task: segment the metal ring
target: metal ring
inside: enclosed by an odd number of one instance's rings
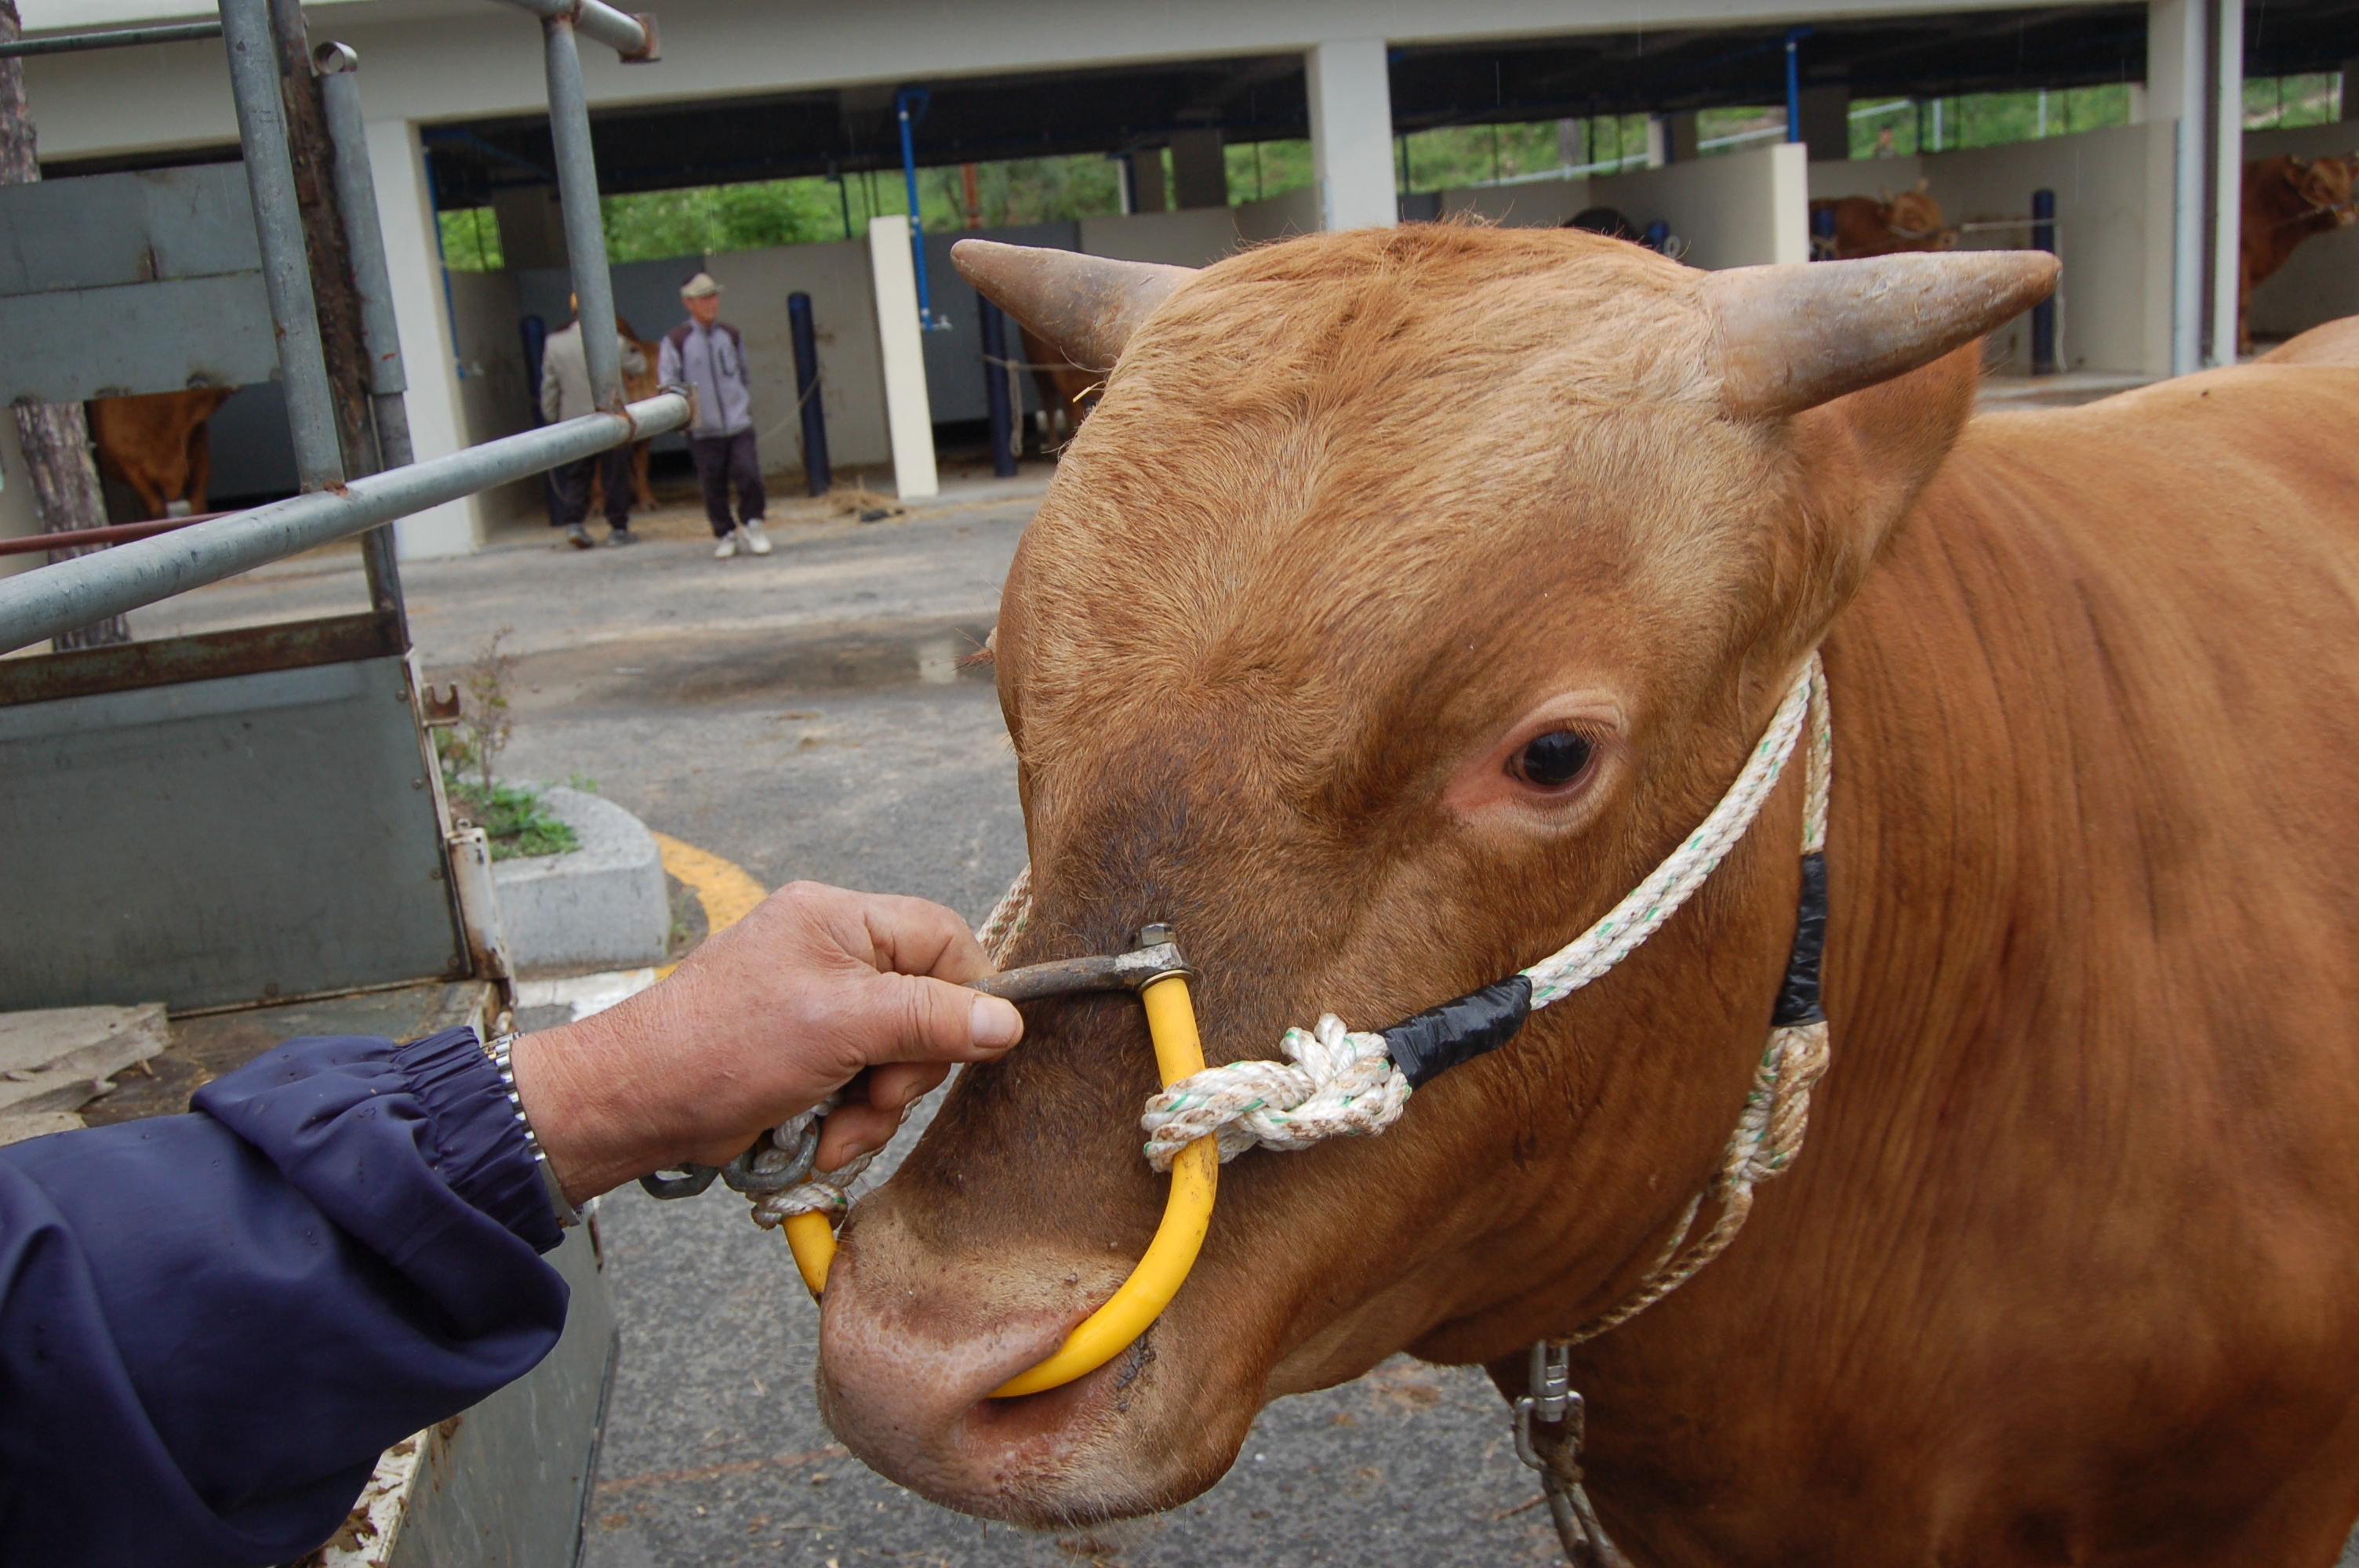
[[[696,1196],[707,1190],[721,1173],[720,1168],[689,1162],[678,1167],[684,1174],[669,1175],[660,1171],[643,1175],[638,1180],[639,1185],[650,1195],[660,1200],[674,1200]]]

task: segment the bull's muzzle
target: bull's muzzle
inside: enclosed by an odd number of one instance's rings
[[[1183,1150],[1173,1162],[1166,1209],[1155,1236],[1128,1277],[1111,1297],[1072,1330],[1057,1351],[992,1391],[995,1399],[1036,1393],[1072,1381],[1101,1367],[1136,1340],[1168,1306],[1186,1280],[1207,1235],[1215,1199],[1219,1162],[1216,1140],[1204,1137]],[[1184,957],[1167,925],[1144,928],[1131,951],[1029,966],[973,981],[973,988],[1016,1001],[1095,990],[1136,990],[1145,1009],[1161,1081],[1167,1087],[1205,1068]],[[782,1226],[798,1266],[815,1296],[824,1290],[836,1246],[832,1220],[823,1213],[790,1216]]]

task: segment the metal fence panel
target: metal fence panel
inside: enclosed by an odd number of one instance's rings
[[[0,904],[0,1010],[161,1000],[179,1010],[464,972],[443,876],[440,838],[405,658],[380,657],[0,707],[0,863],[8,895]]]
[[[244,165],[227,163],[75,178],[0,188],[0,231],[8,240],[0,249],[0,296],[13,296],[259,271],[260,258]]]
[[[274,378],[278,369],[278,346],[270,330],[270,303],[262,291],[262,274],[251,272],[60,294],[23,294],[0,301],[0,342],[9,346],[0,363],[0,403],[71,403],[137,392],[177,392],[186,386],[243,386]]]

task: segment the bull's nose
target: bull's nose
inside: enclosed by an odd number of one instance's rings
[[[1027,1519],[1026,1499],[1069,1481],[1093,1435],[1104,1432],[1106,1390],[1124,1380],[1129,1355],[1071,1384],[1020,1399],[993,1400],[991,1390],[1054,1351],[1072,1326],[1118,1283],[1122,1271],[1101,1262],[1028,1255],[1019,1266],[1001,1258],[921,1259],[897,1227],[865,1227],[838,1258],[822,1302],[819,1383],[822,1410],[832,1428],[864,1464],[939,1503],[989,1517]]]

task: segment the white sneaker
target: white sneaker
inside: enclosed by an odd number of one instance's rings
[[[742,524],[738,532],[749,546],[752,553],[756,556],[766,556],[771,553],[772,546],[766,535],[761,519],[748,519]]]
[[[739,550],[738,534],[734,531],[730,534],[723,536],[717,541],[713,553],[715,559],[727,559],[735,556]]]

